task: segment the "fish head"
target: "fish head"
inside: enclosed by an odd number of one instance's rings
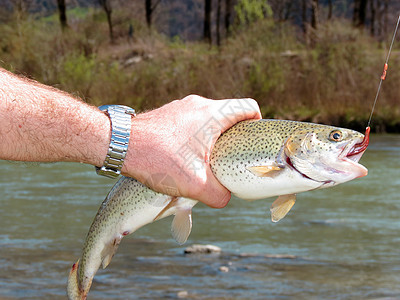
[[[358,163],[369,143],[369,126],[365,135],[353,130],[322,125],[316,127],[304,128],[297,128],[286,141],[283,150],[283,157],[292,169],[298,172],[305,177],[311,180],[320,182],[327,186],[331,186],[346,182],[356,178],[362,177],[367,175],[368,171],[365,167]]]

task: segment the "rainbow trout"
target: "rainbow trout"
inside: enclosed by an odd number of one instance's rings
[[[235,195],[246,200],[254,200],[277,196],[270,209],[272,222],[277,222],[285,216],[295,203],[297,193],[332,186],[367,175],[367,169],[358,163],[369,142],[369,127],[364,135],[356,131],[329,126],[302,122],[278,120],[249,120],[238,123],[221,135],[214,146],[210,159],[212,171],[221,183]],[[175,215],[171,228],[173,236],[179,244],[183,244],[189,236],[192,226],[191,210],[198,201],[180,197],[173,197],[155,192],[132,178],[122,177],[111,190],[102,204],[88,232],[81,259],[72,266],[68,281],[68,299],[86,299],[94,276],[100,266],[107,267],[116,251],[123,237],[134,232],[142,226],[168,216]]]

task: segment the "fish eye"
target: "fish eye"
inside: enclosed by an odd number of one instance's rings
[[[329,136],[329,139],[336,142],[341,141],[343,136],[342,132],[338,130],[335,130],[331,132]]]

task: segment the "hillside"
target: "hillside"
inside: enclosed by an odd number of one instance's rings
[[[224,39],[220,47],[199,41],[186,41],[176,36],[172,38],[155,29],[149,30],[142,18],[131,18],[126,10],[114,11],[114,27],[116,39],[114,43],[109,42],[105,14],[98,8],[68,10],[70,28],[62,33],[56,15],[41,17],[26,16],[22,18],[15,16],[0,25],[0,50],[1,66],[14,72],[21,73],[42,82],[72,93],[95,105],[103,103],[121,103],[130,105],[139,111],[152,108],[193,93],[212,98],[251,97],[258,101],[265,117],[312,121],[332,124],[363,130],[368,119],[386,55],[390,35],[381,40],[371,37],[366,30],[355,29],[347,19],[335,19],[322,23],[314,34],[312,43],[305,38],[299,27],[290,22],[279,22],[270,16],[237,28],[229,37]],[[373,120],[373,131],[400,132],[400,91],[397,87],[400,82],[400,46],[397,41],[389,65],[388,76],[384,83]],[[128,36],[130,23],[134,29],[133,37]]]

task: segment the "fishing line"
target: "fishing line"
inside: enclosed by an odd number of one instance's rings
[[[370,126],[371,121],[375,108],[376,104],[381,88],[381,86],[384,79],[385,81],[387,71],[388,69],[388,62],[392,49],[394,42],[398,29],[400,21],[400,15],[399,15],[395,29],[390,46],[384,67],[382,75],[381,75],[379,84],[375,98],[372,108],[368,123],[367,128],[371,127]]]

